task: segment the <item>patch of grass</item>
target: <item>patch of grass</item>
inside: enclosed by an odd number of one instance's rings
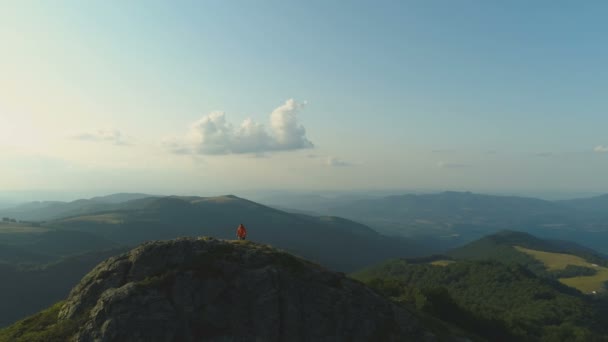
[[[49,229],[42,227],[29,224],[15,223],[6,223],[4,224],[0,224],[0,234],[9,234],[32,233],[43,233],[49,231]]]
[[[438,260],[430,262],[431,265],[438,266],[447,266],[456,262],[453,260]]]
[[[547,252],[529,249],[518,246],[513,246],[516,250],[529,255],[544,263],[549,271],[564,270],[569,265],[591,268],[597,271],[596,275],[586,276],[580,276],[568,278],[560,278],[559,281],[567,286],[575,288],[584,293],[601,292],[605,291],[604,283],[608,280],[608,268],[587,262],[586,260],[580,257],[568,254]]]
[[[518,246],[514,246],[515,249],[519,251],[530,255],[544,263],[549,271],[565,269],[568,265],[583,266],[588,267],[592,265],[583,258],[569,254],[547,252],[536,250],[526,248]]]
[[[93,215],[84,216],[80,216],[72,218],[64,219],[63,222],[81,221],[85,221],[98,223],[111,224],[118,224],[122,223],[124,219],[124,215],[115,213],[109,213],[105,214]]]
[[[82,322],[78,320],[67,320],[58,322],[57,317],[64,302],[59,302],[49,308],[34,315],[24,319],[4,329],[0,330],[0,342],[61,342],[68,341],[77,331]]]
[[[563,278],[559,281],[568,286],[576,288],[585,293],[591,293],[594,291],[598,293],[606,291],[605,287],[603,286],[604,282],[608,281],[608,268],[598,272],[598,274],[594,276],[582,276],[570,278]]]

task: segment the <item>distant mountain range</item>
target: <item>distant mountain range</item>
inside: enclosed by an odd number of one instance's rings
[[[119,193],[106,196],[95,197],[90,199],[81,199],[69,202],[53,201],[29,202],[11,208],[0,209],[0,217],[10,217],[18,220],[35,221],[44,221],[56,219],[68,216],[82,215],[95,212],[120,208],[123,203],[134,200],[151,197],[151,195],[132,193]]]
[[[597,213],[601,213],[605,214],[608,210],[608,194],[587,198],[583,198],[567,200],[556,201],[556,203],[572,208],[587,212]]]
[[[282,248],[318,261],[327,266],[341,270],[351,270],[383,259],[390,256],[426,254],[430,247],[417,244],[402,238],[388,238],[362,224],[332,216],[314,216],[296,213],[289,213],[234,196],[208,197],[158,197],[141,194],[117,194],[108,196],[67,202],[31,202],[1,213],[7,217],[14,217],[26,223],[0,222],[0,243],[22,250],[25,263],[40,254],[45,255],[52,261],[55,256],[64,256],[82,252],[135,244],[154,239],[168,239],[180,236],[207,235],[223,238],[233,238],[236,226],[243,222],[249,229],[249,238]],[[36,223],[36,219],[47,219],[42,223]]]
[[[328,213],[361,222],[384,234],[419,238],[424,237],[433,237],[446,248],[461,245],[488,234],[507,229],[526,231],[547,238],[556,238],[575,241],[608,253],[608,195],[590,198],[555,202],[532,198],[508,196],[497,196],[476,194],[467,192],[445,192],[436,194],[391,196],[378,199],[362,200],[327,209]]]
[[[360,222],[384,235],[411,238],[438,249],[447,249],[462,245],[481,237],[505,229],[526,231],[542,237],[575,241],[608,254],[608,195],[573,200],[551,201],[525,197],[484,195],[467,192],[445,192],[433,194],[416,194],[396,195],[371,199],[355,194],[346,196],[292,195],[287,202],[273,207],[281,211],[308,216],[337,216]],[[68,202],[33,202],[0,211],[0,216],[33,221],[49,221],[69,217],[83,216],[94,213],[144,209],[149,199],[162,198],[143,194],[131,194],[125,193]],[[288,204],[299,203],[302,207],[291,208]]]

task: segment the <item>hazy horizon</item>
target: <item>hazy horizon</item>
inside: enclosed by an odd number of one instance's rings
[[[331,198],[351,197],[370,198],[378,198],[395,195],[418,194],[434,194],[451,191],[460,192],[469,192],[482,195],[511,196],[537,198],[545,200],[564,200],[594,197],[606,194],[601,192],[563,192],[559,191],[531,192],[523,191],[519,192],[481,191],[471,191],[464,189],[368,189],[332,190],[312,189],[308,190],[288,189],[276,189],[236,190],[227,191],[185,192],[149,192],[143,191],[139,192],[123,191],[107,192],[83,191],[79,192],[41,191],[20,191],[8,192],[0,191],[0,209],[12,207],[23,203],[43,201],[60,201],[65,202],[124,193],[139,193],[154,196],[193,196],[210,197],[228,195],[234,195],[251,200],[269,204],[281,204],[276,199],[294,198],[306,196],[315,196]]]
[[[353,1],[346,5],[322,1],[302,3],[272,1],[257,3],[243,1],[171,2],[65,1],[58,3],[20,1],[0,4],[2,53],[0,57],[0,191],[16,193],[20,201],[34,194],[64,199],[120,192],[203,195],[259,191],[263,189],[306,191],[400,191],[410,189],[432,192],[449,190],[571,198],[608,192],[608,153],[606,83],[606,3],[564,4],[517,1],[507,3],[490,1],[452,2]]]

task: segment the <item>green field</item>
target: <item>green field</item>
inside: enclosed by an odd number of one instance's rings
[[[118,214],[114,213],[107,214],[101,214],[95,215],[81,216],[73,218],[64,219],[63,222],[84,221],[92,222],[97,223],[114,224],[118,224],[122,223],[125,215]]]
[[[431,265],[438,266],[446,266],[455,262],[456,261],[450,260],[438,260],[430,262]]]
[[[514,246],[514,248],[521,252],[525,253],[544,263],[549,271],[566,269],[565,268],[569,265],[588,267],[597,270],[597,274],[590,276],[581,276],[569,278],[560,278],[559,281],[566,285],[577,289],[584,293],[601,292],[606,290],[604,287],[604,283],[608,281],[608,268],[596,265],[588,262],[584,259],[580,257],[568,254],[546,252],[524,248],[519,246]]]
[[[30,233],[43,233],[49,230],[43,227],[37,227],[30,224],[12,223],[0,223],[0,234],[7,234]]]

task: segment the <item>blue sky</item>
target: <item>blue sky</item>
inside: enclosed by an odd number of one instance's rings
[[[111,192],[116,190],[174,193],[236,192],[240,189],[448,189],[482,191],[608,191],[608,139],[607,62],[608,4],[602,1],[346,1],[87,1],[17,1],[0,4],[0,90],[0,150],[3,154],[0,187],[11,191],[34,190]]]

